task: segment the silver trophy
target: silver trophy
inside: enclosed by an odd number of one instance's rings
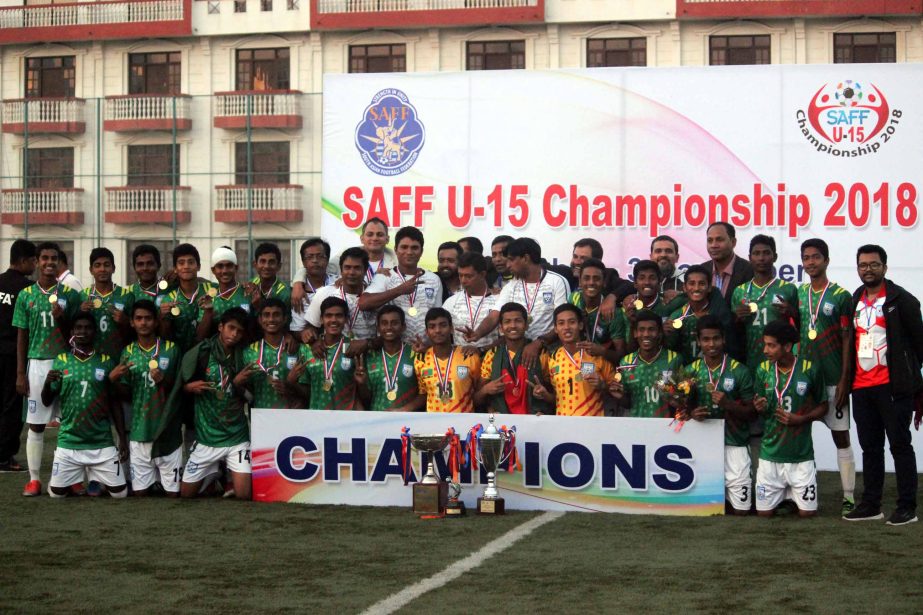
[[[433,455],[445,449],[450,442],[449,434],[429,434],[409,435],[412,448],[426,454],[426,464],[425,473],[421,481],[413,485],[413,507],[414,513],[422,515],[444,515],[446,509],[448,490],[447,483],[440,481],[436,475],[434,469]]]
[[[487,484],[484,490],[483,496],[477,499],[478,514],[505,514],[505,503],[504,498],[500,497],[496,482],[496,471],[503,464],[515,450],[511,447],[504,453],[510,438],[509,432],[499,430],[495,424],[494,414],[489,414],[488,425],[477,439],[477,459],[487,472]]]

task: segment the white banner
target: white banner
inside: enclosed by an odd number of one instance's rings
[[[517,428],[517,449],[523,462],[521,472],[499,472],[498,485],[509,509],[619,512],[674,515],[701,515],[724,513],[724,421],[689,423],[677,433],[667,419],[643,419],[497,415],[497,422]],[[253,495],[255,500],[326,504],[411,506],[412,487],[404,485],[400,470],[401,430],[406,425],[413,434],[444,433],[452,426],[463,438],[476,423],[487,424],[487,414],[403,413],[256,409],[252,414]],[[483,477],[469,470],[462,471],[463,501],[472,510],[483,491]],[[413,453],[415,480],[423,476],[422,455]],[[446,476],[444,461],[440,458],[441,476]]]

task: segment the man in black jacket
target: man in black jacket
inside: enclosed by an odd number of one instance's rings
[[[739,285],[747,282],[753,278],[753,269],[747,258],[740,258],[734,253],[737,243],[735,227],[728,222],[714,222],[707,228],[707,250],[711,259],[701,264],[712,273],[712,287],[719,291],[733,312],[733,308],[730,304],[733,291]]]
[[[915,453],[912,445],[910,426],[912,414],[918,430],[922,415],[920,402],[923,385],[920,366],[923,359],[923,324],[919,300],[904,289],[885,278],[887,271],[887,253],[879,245],[863,245],[857,251],[857,270],[864,285],[854,292],[855,313],[849,332],[855,342],[851,347],[850,372],[853,412],[863,453],[864,492],[860,504],[843,518],[852,521],[882,519],[881,504],[884,476],[884,442],[887,435],[895,467],[898,491],[897,507],[888,520],[888,525],[903,525],[917,521],[916,510],[918,480]]]

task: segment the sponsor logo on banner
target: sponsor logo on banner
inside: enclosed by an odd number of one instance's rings
[[[370,170],[382,176],[395,176],[405,172],[414,164],[424,143],[425,130],[416,110],[404,92],[391,88],[378,91],[372,99],[356,129],[355,142],[363,161]]]
[[[888,142],[899,127],[902,114],[900,109],[892,109],[884,93],[875,84],[853,80],[845,80],[825,83],[815,92],[806,109],[798,109],[796,113],[797,124],[805,138],[818,152],[843,157],[857,157],[876,153],[882,145]]]

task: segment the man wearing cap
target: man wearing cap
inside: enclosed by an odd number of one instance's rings
[[[217,282],[217,287],[211,286],[206,290],[207,296],[200,304],[198,308],[198,321],[196,336],[198,340],[203,340],[215,334],[217,330],[216,324],[227,310],[236,307],[243,309],[247,314],[251,315],[251,307],[254,297],[246,293],[242,285],[237,281],[238,263],[236,254],[230,247],[222,246],[214,250],[211,257],[211,270]]]

